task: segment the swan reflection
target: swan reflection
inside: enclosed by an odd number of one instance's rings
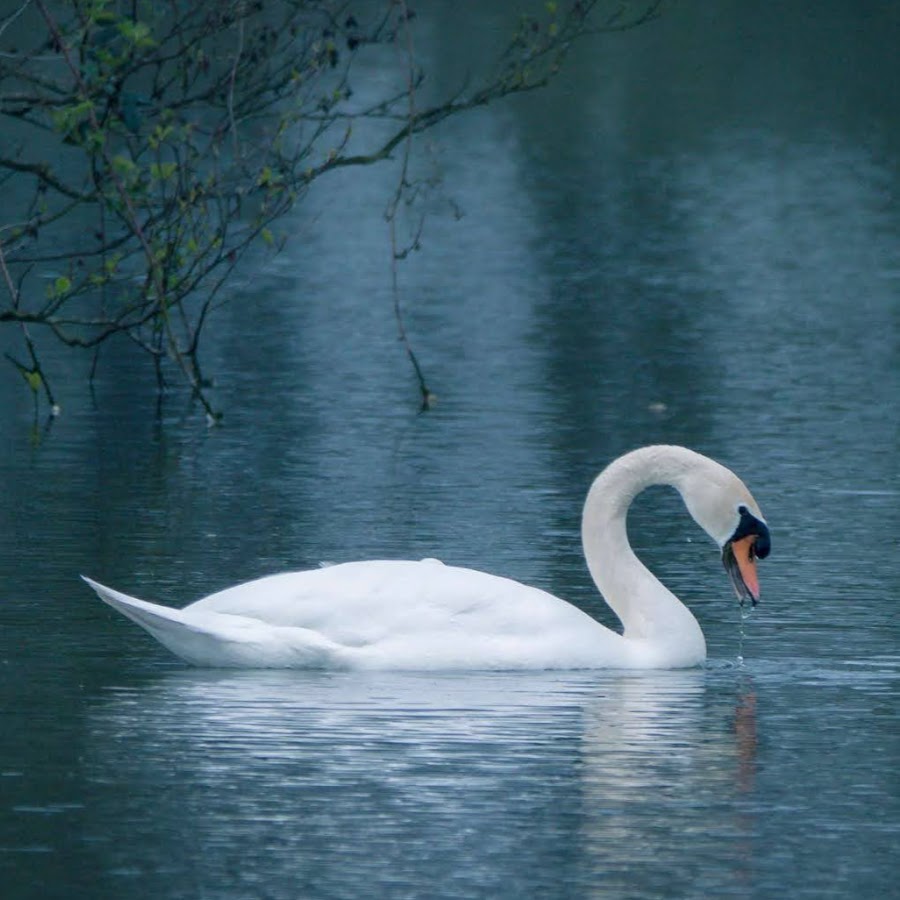
[[[609,683],[603,701],[586,704],[582,742],[582,782],[585,802],[582,838],[586,866],[596,876],[601,876],[602,896],[626,896],[640,887],[649,894],[661,888],[669,896],[719,895],[747,879],[752,863],[750,838],[755,827],[754,817],[741,806],[741,796],[752,790],[756,748],[754,696],[746,684],[729,681],[729,692],[712,690],[713,673],[695,671],[630,675]]]
[[[198,894],[214,893],[226,883],[238,891],[254,889],[247,873],[267,871],[269,896],[349,896],[378,886],[399,892],[440,883],[442,896],[522,896],[558,887],[560,878],[588,890],[667,883],[669,855],[682,850],[701,860],[707,847],[714,886],[746,864],[734,802],[747,787],[747,721],[753,706],[735,695],[733,676],[707,672],[476,674],[465,675],[254,672],[225,674],[192,670],[117,689],[92,709],[88,726],[93,780],[108,786],[117,821],[107,821],[102,800],[88,813],[89,842],[102,870],[112,878],[190,876]],[[126,828],[147,838],[121,846],[114,837]],[[666,858],[657,852],[665,831]]]

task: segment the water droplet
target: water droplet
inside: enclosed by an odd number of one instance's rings
[[[740,669],[744,665],[743,649],[745,629],[744,625],[751,615],[752,607],[747,607],[742,604],[739,608],[739,639],[737,657],[737,665]]]

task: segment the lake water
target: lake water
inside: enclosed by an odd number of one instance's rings
[[[285,227],[295,236],[281,255],[243,270],[210,332],[204,361],[226,420],[210,431],[184,395],[172,392],[157,418],[153,374],[123,346],[105,352],[93,396],[83,378],[88,361],[50,352],[64,414],[48,428],[32,429],[31,401],[11,368],[0,381],[0,869],[4,897],[400,898],[899,897],[900,772],[900,552],[900,238],[899,13],[832,1],[809,13],[754,4],[674,4],[651,26],[583,47],[551,89],[456,120],[432,135],[422,168],[435,167],[462,220],[435,198],[422,244],[398,272],[409,333],[439,404],[419,415],[416,384],[395,333],[384,209],[397,173],[388,166],[324,179]],[[708,667],[687,672],[482,674],[225,673],[191,670],[97,601],[77,577],[82,572],[143,597],[179,604],[259,574],[357,558],[429,556],[510,576],[562,595],[612,625],[582,563],[579,510],[593,474],[622,451],[652,442],[683,443],[723,461],[748,481],[773,530],[773,555],[761,565],[762,605],[743,623],[715,551],[668,491],[642,495],[629,521],[637,552],[695,611],[708,638]],[[508,24],[488,3],[420,9],[415,40],[426,64],[448,85]]]

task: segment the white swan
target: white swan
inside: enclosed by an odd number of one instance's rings
[[[670,668],[700,664],[706,656],[705,638],[693,614],[635,557],[626,534],[626,513],[635,495],[650,485],[667,484],[677,488],[694,520],[721,546],[726,569],[742,602],[748,597],[755,605],[759,595],[755,559],[769,554],[769,530],[747,487],[728,469],[708,458],[679,446],[650,446],[630,452],[611,463],[593,482],[583,510],[582,539],[587,564],[595,583],[624,626],[621,636],[565,601],[536,588],[479,571],[442,565],[438,560],[352,562],[321,569],[268,576],[215,593],[180,610],[135,599],[85,578],[101,599],[142,626],[175,654],[199,666],[263,668],[427,669]]]

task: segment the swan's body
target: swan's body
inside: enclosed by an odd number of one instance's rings
[[[438,560],[353,562],[320,569],[270,576],[218,592],[179,610],[138,600],[86,579],[103,600],[142,626],[175,654],[196,665],[217,667],[410,669],[670,668],[696,665],[706,658],[705,640],[695,617],[635,558],[625,531],[626,512],[634,496],[650,484],[671,484],[679,490],[695,520],[720,544],[737,590],[755,601],[758,594],[753,557],[768,554],[768,531],[757,505],[741,481],[718,463],[684,448],[659,446],[640,449],[618,459],[596,478],[585,503],[582,532],[586,561],[598,587],[625,627],[622,635],[612,631],[567,602],[541,590],[483,572],[443,565]]]

